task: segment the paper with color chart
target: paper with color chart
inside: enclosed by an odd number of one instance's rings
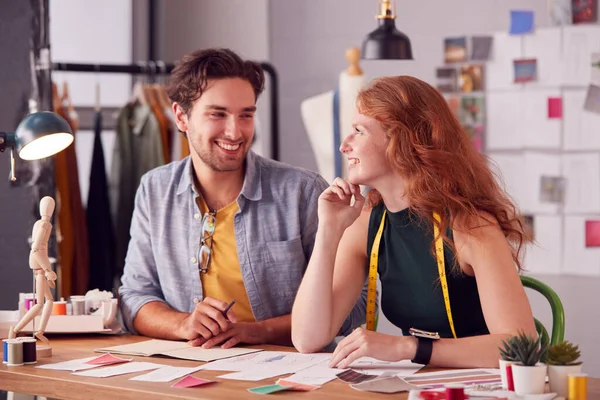
[[[567,179],[567,186],[564,209],[565,213],[600,213],[600,155],[596,153],[582,153],[578,154],[563,154],[562,159],[563,176]]]
[[[510,10],[510,34],[515,35],[529,33],[533,32],[534,26],[534,15],[533,11],[523,10]]]
[[[319,364],[300,371],[286,378],[286,381],[294,382],[299,384],[316,385],[318,386],[323,385],[328,382],[335,379],[340,372],[346,371],[346,369],[329,368],[324,364]]]
[[[556,87],[560,86],[562,77],[562,70],[561,47],[560,45],[562,33],[560,28],[556,27],[549,28],[537,29],[534,35],[527,35],[523,37],[523,59],[537,59],[537,67],[536,80],[527,84],[527,88],[536,87]]]
[[[527,244],[525,248],[525,256],[522,265],[527,273],[538,274],[546,274],[555,275],[560,274],[561,270],[562,254],[562,222],[560,216],[538,215],[533,215],[533,221],[534,243]]]
[[[382,378],[368,381],[360,383],[349,385],[354,389],[364,391],[382,393],[395,393],[407,391],[415,389],[419,389],[419,387],[408,383],[401,378],[397,376],[392,376],[390,377]]]
[[[563,150],[600,150],[600,134],[598,134],[598,127],[600,127],[600,114],[591,112],[584,109],[584,105],[586,97],[586,91],[582,89],[563,90],[563,128],[564,132],[563,139]]]
[[[159,364],[146,362],[130,362],[130,363],[109,367],[101,368],[93,370],[81,372],[74,373],[74,375],[103,378],[108,377],[132,373],[136,372],[140,372],[160,368],[164,366],[163,364]]]
[[[403,378],[405,382],[424,388],[442,388],[448,384],[461,384],[465,385],[482,384],[501,384],[500,370],[496,369],[456,369],[446,371],[423,373]]]
[[[566,85],[585,85],[589,84],[592,70],[591,61],[591,54],[600,52],[600,26],[591,24],[584,24],[582,25],[564,26],[562,29],[562,42],[563,54],[561,66],[562,66],[562,83]]]
[[[87,364],[89,363],[87,362],[98,358],[97,356],[85,358],[72,360],[57,363],[47,364],[36,366],[36,368],[54,370],[63,370],[75,372],[75,371],[86,370],[94,368],[100,367],[100,365]]]
[[[600,276],[600,247],[586,247],[586,221],[595,221],[600,220],[600,214],[589,214],[585,215],[565,215],[565,235],[563,245],[564,260],[561,273],[584,276]]]
[[[140,375],[129,379],[132,380],[138,381],[159,382],[169,382],[176,379],[180,378],[198,371],[202,369],[202,366],[192,367],[183,367],[165,366],[160,368],[146,374]]]
[[[523,36],[512,36],[504,32],[498,32],[493,35],[493,43],[490,58],[486,64],[485,83],[486,90],[491,91],[499,89],[507,89],[518,88],[520,85],[513,83],[513,60],[522,58],[523,54]]]

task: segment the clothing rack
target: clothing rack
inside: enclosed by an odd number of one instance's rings
[[[87,64],[58,62],[52,63],[52,70],[57,71],[85,72],[102,73],[123,73],[135,75],[150,75],[151,77],[169,74],[174,68],[175,64],[167,64],[161,61],[144,61],[137,64]],[[278,95],[278,75],[273,65],[262,61],[260,65],[264,72],[270,76],[269,93],[270,93],[271,127],[271,158],[275,160],[279,161],[279,119],[278,106],[279,102]]]

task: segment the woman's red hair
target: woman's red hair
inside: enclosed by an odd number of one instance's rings
[[[377,120],[385,131],[389,141],[386,150],[386,159],[405,181],[405,190],[411,210],[432,223],[434,211],[440,214],[440,234],[456,255],[456,249],[446,233],[449,228],[465,227],[458,221],[478,221],[482,215],[489,215],[495,219],[513,249],[513,257],[517,267],[521,270],[520,255],[524,243],[529,240],[516,207],[509,197],[499,185],[487,163],[487,157],[478,152],[440,92],[425,82],[410,76],[380,77],[358,93],[357,104],[361,113]],[[381,195],[375,190],[370,190],[367,203],[375,205],[381,202]]]

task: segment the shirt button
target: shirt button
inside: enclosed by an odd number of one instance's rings
[[[197,261],[196,257],[192,257],[191,260],[192,263],[196,263]]]
[[[197,304],[198,302],[199,304],[199,300],[197,297],[193,299],[193,302]]]
[[[199,213],[195,213],[194,216],[195,219],[199,219],[200,218],[200,214]]]

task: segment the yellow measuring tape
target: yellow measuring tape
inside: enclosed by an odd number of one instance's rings
[[[374,240],[370,258],[368,282],[367,308],[366,319],[366,326],[368,330],[375,330],[375,324],[376,312],[375,308],[376,300],[376,291],[379,251],[380,243],[385,223],[386,211],[384,211],[380,225]],[[451,310],[445,267],[443,240],[439,234],[438,224],[434,224],[434,234],[437,263],[446,311],[450,327],[454,338],[457,337],[455,331]],[[439,223],[440,221],[440,215],[434,212],[433,217]]]

